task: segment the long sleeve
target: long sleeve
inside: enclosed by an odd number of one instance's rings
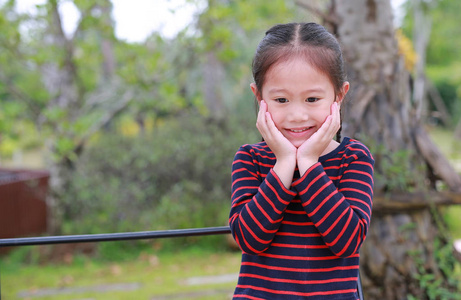
[[[366,146],[357,141],[346,137],[335,150],[319,158],[319,162],[314,165],[300,177],[298,172],[294,172],[294,179],[289,190],[285,188],[272,169],[275,164],[275,156],[264,142],[256,144],[242,146],[235,156],[232,171],[232,204],[229,220],[232,233],[243,252],[239,279],[233,298],[246,299],[282,299],[286,300],[309,299],[357,299],[357,280],[360,256],[359,249],[365,238],[369,226],[372,207],[373,173],[373,159]]]
[[[294,191],[286,189],[272,169],[275,159],[268,148],[257,152],[242,146],[236,154],[234,160],[232,168],[232,207],[230,213],[229,223],[234,238],[244,252],[254,254],[264,252],[270,245],[280,226],[283,219],[284,211],[296,194]],[[261,168],[266,170],[261,172]]]
[[[330,178],[321,163],[317,163],[306,172],[302,178],[293,183],[293,187],[299,194],[306,213],[318,230],[326,244],[334,254],[340,257],[346,257],[356,254],[365,239],[370,222],[372,207],[373,185],[373,159],[366,148],[362,149],[357,145],[349,148],[350,155],[345,152],[339,165],[337,161],[330,165],[328,159],[325,163],[325,167],[342,174],[336,178]]]

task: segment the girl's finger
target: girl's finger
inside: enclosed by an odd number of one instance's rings
[[[256,124],[258,127],[258,124],[261,125],[264,123],[265,123],[265,116],[266,109],[264,105],[264,101],[263,100],[260,102],[259,109],[257,117],[257,124]]]
[[[338,130],[339,130],[340,124],[340,117],[339,108],[336,101],[331,105],[330,110],[331,114],[327,117],[327,119],[324,124],[328,127],[327,131],[328,131],[327,135],[335,135]],[[329,117],[331,119],[328,123],[327,121]]]
[[[274,121],[273,121],[270,113],[268,112],[265,113],[266,121],[269,131],[270,130],[273,134],[274,130],[278,131],[278,130],[275,125]]]
[[[337,119],[337,114],[336,116],[334,112],[332,115],[327,116],[326,120],[325,121],[316,133],[318,133],[318,138],[320,139],[325,138],[325,141],[328,141],[332,139],[336,133],[338,129],[336,125],[336,123],[340,124],[339,123]]]
[[[334,103],[336,103],[334,111],[335,119],[335,129],[336,127],[335,134],[339,129],[341,125],[341,119],[340,108],[337,102]]]
[[[263,114],[264,110],[263,101],[260,101],[259,105],[259,109],[257,118],[258,122],[261,118],[261,114]]]
[[[267,105],[264,100],[261,100],[260,104],[260,108],[258,114],[256,126],[260,133],[264,139],[265,141],[268,137],[268,134],[270,134],[270,131],[267,124],[267,119],[266,114],[268,114],[267,109]]]

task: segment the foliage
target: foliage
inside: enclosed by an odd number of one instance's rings
[[[461,239],[461,219],[460,221],[459,217],[461,214],[461,206],[450,206],[452,207],[447,207],[444,211],[444,220],[446,221],[449,231],[452,232],[454,238],[457,239]]]
[[[398,42],[399,54],[403,56],[405,61],[405,66],[407,70],[411,72],[413,69],[415,65],[418,58],[411,41],[408,37],[407,38],[400,28],[396,32],[396,37]]]
[[[431,65],[427,67],[427,75],[434,83],[441,96],[448,111],[452,117],[453,121],[452,123],[455,124],[461,120],[461,90],[460,86],[461,80],[461,61],[457,62],[454,62],[449,65],[444,66],[442,65]],[[434,107],[429,107],[432,109]]]
[[[461,63],[459,54],[459,50],[461,46],[461,40],[457,38],[461,33],[459,25],[459,18],[457,13],[461,8],[461,2],[454,0],[432,0],[430,1],[424,1],[427,5],[427,12],[432,20],[432,26],[430,40],[429,45],[428,43],[426,65],[428,78],[433,81],[436,87],[439,91],[449,112],[456,122],[461,114],[461,92],[458,87],[461,85]],[[413,22],[411,1],[407,1],[406,7],[407,12],[403,23],[402,30],[405,35],[409,37],[413,37]]]
[[[410,152],[409,150],[389,151],[385,145],[379,143],[370,137],[363,136],[359,139],[366,144],[375,158],[374,173],[374,189],[377,191],[388,192],[392,191],[397,192],[412,192],[416,189],[414,188],[426,186],[423,183],[425,179],[425,170],[415,170],[415,168],[423,168],[422,166],[414,167],[411,162]]]
[[[47,146],[47,167],[58,180],[51,181],[50,194],[55,200],[53,215],[60,227],[61,215],[65,217],[64,227],[57,229],[67,233],[90,233],[109,230],[118,231],[152,228],[152,217],[160,227],[182,227],[216,225],[213,220],[188,212],[205,208],[222,224],[227,206],[220,206],[212,199],[227,199],[229,164],[221,164],[232,159],[237,142],[229,152],[229,143],[238,139],[230,129],[221,126],[235,126],[235,121],[222,120],[216,125],[203,100],[203,62],[207,53],[214,52],[227,71],[221,84],[227,110],[232,114],[247,116],[251,92],[248,87],[251,79],[250,66],[254,48],[266,28],[275,23],[291,21],[297,13],[293,1],[230,1],[208,1],[205,9],[198,14],[196,26],[191,26],[172,39],[165,39],[155,32],[142,43],[129,44],[116,38],[110,12],[111,1],[70,1],[81,16],[74,33],[64,35],[59,9],[60,1],[50,0],[37,7],[37,14],[19,14],[14,8],[14,0],[1,5],[0,22],[2,29],[0,36],[0,127],[2,134],[0,142],[0,156],[9,157],[16,151],[32,146]],[[200,125],[192,132],[183,130],[195,128],[189,124],[176,124],[174,120],[186,118],[190,110],[200,114],[188,120]],[[126,129],[117,127],[121,121],[129,119],[135,125],[128,136],[117,136]],[[191,138],[204,135],[199,127],[210,136],[200,140]],[[219,150],[209,147],[214,143],[228,148]],[[254,123],[248,124],[245,120],[239,124],[254,129]],[[219,134],[230,135],[233,139],[218,138]],[[158,208],[155,215],[150,209],[153,205]],[[196,199],[206,200],[198,206]],[[87,153],[85,149],[90,143],[92,147]],[[175,162],[172,168],[165,161]],[[175,203],[186,203],[185,208]],[[160,175],[151,175],[155,169]],[[250,140],[242,138],[240,144]],[[182,214],[183,218],[174,218],[178,214]],[[195,121],[204,116],[207,120]],[[28,142],[28,135],[35,138]],[[204,188],[212,182],[212,188]]]
[[[230,194],[230,170],[233,157],[239,146],[245,142],[259,140],[254,131],[248,131],[246,126],[251,118],[244,119],[234,118],[227,123],[215,124],[199,115],[189,114],[165,121],[152,132],[137,136],[126,136],[108,133],[97,138],[83,155],[65,200],[67,204],[66,219],[71,220],[66,229],[67,234],[85,233],[175,229],[226,225],[228,216]]]
[[[432,208],[432,214],[434,219],[435,225],[443,234],[434,239],[434,243],[430,249],[433,249],[433,255],[441,274],[435,274],[429,271],[430,269],[424,259],[420,249],[409,253],[410,256],[416,264],[417,269],[414,278],[418,281],[420,286],[424,292],[427,299],[432,300],[440,299],[443,300],[457,300],[461,299],[459,292],[461,287],[461,279],[456,272],[459,270],[460,264],[453,255],[453,241],[447,232],[442,217],[436,208]],[[415,295],[408,295],[408,298],[416,300]]]

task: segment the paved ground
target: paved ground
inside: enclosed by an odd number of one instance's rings
[[[182,293],[172,295],[164,296],[160,296],[152,298],[150,299],[153,300],[183,300],[187,299],[188,300],[197,299],[197,300],[201,299],[206,296],[222,296],[221,300],[222,299],[231,299],[233,294],[233,288],[232,290],[228,289],[213,289],[211,290],[200,291],[196,292]]]
[[[118,283],[116,284],[94,285],[95,286],[77,287],[55,288],[51,288],[39,289],[32,291],[23,291],[18,293],[18,297],[23,298],[37,298],[50,296],[61,295],[74,295],[87,292],[97,292],[101,293],[113,291],[129,291],[136,290],[141,288],[141,284],[137,283]]]
[[[76,295],[87,292],[94,292],[101,293],[113,291],[132,291],[142,288],[142,284],[138,283],[117,283],[115,284],[93,285],[94,286],[78,287],[52,288],[39,289],[32,291],[23,291],[18,294],[18,298],[27,298],[25,299],[37,298],[60,295]],[[172,295],[151,297],[151,300],[170,300],[193,299],[200,299],[206,296],[222,295],[222,299],[231,299],[233,291],[233,289],[205,289],[207,290],[185,293],[179,293]],[[224,274],[222,275],[212,276],[192,277],[187,279],[182,282],[183,285],[195,285],[214,284],[232,282],[236,282],[239,274]],[[86,300],[93,300],[91,299],[83,299]]]

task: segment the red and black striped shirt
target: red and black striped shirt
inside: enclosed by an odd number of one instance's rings
[[[373,183],[373,158],[366,146],[356,140],[345,138],[341,144],[333,151],[319,158],[319,162],[314,165],[301,177],[296,169],[290,190],[285,187],[272,169],[277,159],[265,142],[242,146],[235,155],[232,170],[232,205],[229,222],[233,236],[243,252],[239,278],[233,299],[357,299],[357,281],[359,265],[359,249],[365,238],[370,222],[372,207]]]

